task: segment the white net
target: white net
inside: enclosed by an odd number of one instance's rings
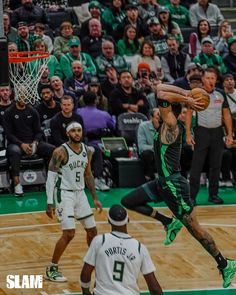
[[[30,53],[31,57],[33,56],[33,60],[27,61],[26,58],[20,60],[24,60],[19,62],[20,58],[16,63],[16,59],[11,59],[15,61],[9,63],[9,74],[10,80],[14,88],[15,100],[23,100],[33,105],[39,101],[40,101],[40,97],[38,93],[38,85],[41,77],[44,71],[47,66],[49,59],[48,57],[42,58],[37,53]],[[25,53],[25,56],[29,56],[29,53]],[[37,55],[39,56],[37,60]],[[21,55],[22,57],[22,52]]]

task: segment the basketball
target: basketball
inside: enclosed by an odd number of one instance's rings
[[[209,105],[210,101],[210,97],[209,95],[204,89],[200,88],[195,88],[191,90],[191,97],[192,95],[193,99],[196,99],[201,98],[200,102],[205,104],[202,105],[203,109],[201,110],[205,110]]]

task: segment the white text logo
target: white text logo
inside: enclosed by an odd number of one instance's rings
[[[23,276],[17,275],[7,275],[6,280],[6,287],[10,289],[16,288],[17,289],[25,288],[26,289],[43,288],[43,276],[41,275],[21,275]]]

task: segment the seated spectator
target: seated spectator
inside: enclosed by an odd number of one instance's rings
[[[138,3],[139,16],[140,16],[142,20],[146,22],[149,18],[156,16],[157,16],[158,12],[158,6],[156,2],[149,0],[139,0]]]
[[[28,29],[27,23],[23,22],[19,22],[17,25],[17,31],[18,37],[17,35],[16,42],[18,51],[32,51],[34,42],[37,38],[37,37],[29,32],[29,27]]]
[[[224,18],[220,10],[217,6],[218,5],[213,4],[208,0],[198,0],[198,3],[194,4],[191,6],[189,11],[190,23],[192,27],[197,27],[199,21],[203,19],[207,19],[210,25],[213,26],[217,26],[221,23],[220,22],[224,20]]]
[[[208,37],[204,37],[201,42],[202,46],[202,50],[199,55],[195,56],[193,60],[196,64],[200,64],[202,67],[204,69],[212,67],[216,68],[221,75],[225,74],[227,71],[226,67],[220,55],[214,53],[214,43],[212,39]]]
[[[183,77],[185,73],[187,70],[187,68],[191,61],[191,59],[189,55],[181,51],[180,48],[178,41],[173,37],[168,37],[167,42],[169,50],[169,52],[162,56],[161,60],[162,68],[164,72],[164,77],[165,81],[172,83],[179,77]]]
[[[6,12],[4,12],[3,15],[3,24],[4,34],[7,39],[8,42],[16,42],[17,36],[17,32],[16,28],[15,28],[11,26],[10,17],[8,13]]]
[[[220,23],[220,24],[218,32],[218,37],[214,38],[215,48],[220,56],[223,58],[227,55],[229,51],[228,48],[228,39],[231,37],[233,37],[233,32],[231,32],[231,27],[226,19]]]
[[[166,6],[169,11],[172,21],[176,22],[178,24],[180,28],[185,27],[189,27],[190,22],[189,21],[189,11],[185,6],[181,5],[180,4],[181,1],[179,0],[170,0],[170,4]]]
[[[72,76],[65,79],[64,83],[64,87],[69,90],[75,93],[75,95],[79,98],[86,92],[88,85],[91,79],[91,75],[88,73],[84,73],[84,68],[82,62],[76,60],[72,62],[72,70],[73,74]]]
[[[57,58],[59,61],[62,54],[65,54],[69,52],[69,47],[68,43],[70,40],[71,39],[75,39],[79,40],[79,38],[78,37],[73,35],[73,27],[71,23],[67,21],[61,23],[59,31],[59,36],[56,37],[54,41],[54,54]]]
[[[40,71],[42,72],[41,75],[38,85],[38,92],[39,94],[39,90],[41,89],[42,86],[48,85],[46,86],[50,85],[49,73],[49,69],[48,69],[47,65],[44,65],[40,67],[39,70]]]
[[[36,23],[34,26],[34,35],[43,40],[47,46],[48,50],[49,53],[51,54],[53,50],[53,43],[51,38],[47,35],[45,35],[45,25],[41,23]]]
[[[113,33],[112,35],[115,39],[117,41],[123,37],[124,35],[124,30],[127,25],[131,25],[135,27],[136,29],[136,34],[138,38],[140,38],[147,35],[145,24],[139,15],[138,8],[136,5],[132,4],[129,4],[125,6],[126,16],[121,24],[118,25],[116,29]]]
[[[50,78],[53,76],[57,76],[61,78],[63,77],[62,71],[59,63],[56,57],[55,56],[50,54],[48,58],[47,66],[49,71],[48,73],[48,77]],[[41,39],[38,39],[34,41],[33,46],[33,50],[35,51],[48,52],[47,44]],[[41,66],[44,65],[45,61],[44,59],[38,59],[31,61],[29,65],[31,69],[32,72],[35,72],[35,76],[38,71],[39,71]]]
[[[146,36],[145,41],[150,41],[152,42],[155,49],[154,53],[155,55],[161,57],[159,56],[163,55],[168,52],[167,37],[167,36],[164,30],[163,30],[157,17],[150,18],[147,22],[149,34]],[[142,47],[141,45],[141,49],[142,51]]]
[[[152,164],[155,162],[154,151],[154,135],[157,129],[159,128],[160,112],[158,108],[155,108],[150,111],[150,120],[148,121],[141,122],[138,128],[137,135],[138,152],[142,162],[145,177],[146,181],[149,181],[155,179],[155,165]]]
[[[192,58],[199,54],[201,51],[201,42],[203,38],[208,37],[210,38],[211,32],[211,28],[209,22],[205,19],[203,19],[199,21],[197,27],[197,33],[193,32],[190,34],[189,43],[189,54]]]
[[[81,116],[74,112],[74,104],[73,99],[71,96],[65,95],[61,98],[60,108],[61,106],[61,112],[58,113],[51,119],[50,124],[52,139],[53,144],[57,147],[66,142],[68,139],[66,132],[66,128],[69,123],[73,121],[75,121],[81,124],[84,129],[84,127],[83,120]]]
[[[179,43],[179,44],[183,44],[184,40],[179,26],[176,22],[172,21],[171,16],[169,10],[165,7],[160,7],[158,11],[158,16],[160,24],[162,28],[168,36],[169,35],[173,35]]]
[[[60,103],[54,100],[53,95],[53,90],[51,86],[52,85],[42,85],[40,89],[39,88],[39,93],[42,100],[36,107],[37,112],[38,111],[41,124],[42,126],[43,121],[50,119],[59,112],[61,111]]]
[[[106,75],[105,79],[101,82],[101,89],[104,96],[109,100],[111,92],[117,87],[118,83],[118,74],[114,66],[107,64],[105,68],[105,75]]]
[[[228,70],[226,71],[229,73],[233,75],[235,80],[236,78],[236,37],[232,37],[228,39],[229,53],[225,56],[223,60]]]
[[[128,62],[127,59],[132,63],[133,59],[133,56],[137,53],[138,53],[140,46],[140,44],[138,40],[136,32],[136,28],[131,25],[127,25],[124,30],[124,34],[123,38],[118,41],[117,46],[119,55],[123,56],[125,57],[127,62]]]
[[[186,90],[190,90],[191,89],[190,84],[190,80],[192,76],[194,76],[198,75],[200,78],[201,80],[202,69],[196,64],[192,62],[188,64],[186,74],[182,77],[178,78],[174,81],[173,85],[176,86],[180,87]]]
[[[70,96],[73,100],[73,103],[76,109],[78,105],[78,99],[74,92],[64,88],[62,80],[57,76],[52,76],[50,80],[50,83],[52,87],[54,95],[54,99],[59,102],[61,103],[61,99],[66,95],[66,96]]]
[[[21,6],[13,11],[13,13],[11,19],[12,26],[16,27],[16,25],[20,22],[24,22],[27,24],[26,25],[38,23],[48,24],[48,19],[45,10],[36,5],[33,4],[33,0],[21,0]]]
[[[97,19],[93,18],[89,20],[89,34],[83,38],[82,43],[82,51],[89,54],[93,59],[100,55],[102,52],[102,40],[105,38],[109,39],[109,37],[112,41],[112,37],[106,36],[102,31],[101,22]]]
[[[98,56],[95,60],[96,65],[99,79],[102,80],[106,77],[105,74],[105,68],[107,64],[110,64],[115,67],[118,72],[122,71],[126,69],[127,69],[127,64],[125,60],[122,56],[115,54],[115,49],[114,45],[111,41],[107,40],[104,40],[102,43],[102,55]]]
[[[140,54],[135,56],[134,55],[131,66],[131,72],[135,78],[137,75],[138,69],[138,65],[141,63],[145,63],[149,65],[152,72],[154,72],[158,79],[162,80],[164,76],[164,72],[162,70],[161,66],[161,62],[158,56],[155,55],[155,50],[154,46],[152,42],[147,40],[144,40],[142,44],[141,43]]]
[[[111,6],[107,8],[103,11],[102,16],[103,20],[113,29],[111,30],[116,30],[117,26],[122,23],[125,17],[124,6],[124,0],[112,0],[111,2]]]
[[[151,72],[151,68],[150,68],[149,64],[144,63],[140,63],[138,66],[137,79],[134,84],[135,88],[141,90],[145,96],[146,96],[152,92],[153,92],[152,84],[152,80],[156,77],[154,72]]]
[[[235,81],[234,76],[231,74],[226,74],[223,78],[223,83],[224,91],[226,95],[230,110],[233,118],[236,119],[236,96]],[[234,127],[235,130],[234,130],[236,133],[236,128]]]
[[[10,86],[0,86],[0,125],[3,125],[3,120],[5,112],[6,109],[12,104],[11,97],[12,91]]]
[[[108,111],[108,99],[104,96],[102,92],[100,83],[97,77],[92,77],[90,82],[88,85],[88,92],[92,92],[96,94],[97,99],[96,100],[96,105],[97,109],[104,111]],[[80,106],[84,106],[85,105],[84,98],[85,97],[81,97],[80,101],[79,102]]]
[[[113,90],[110,96],[109,101],[109,105],[111,109],[111,114],[117,116],[125,112],[131,112],[133,113],[140,112],[147,116],[149,107],[146,99],[143,93],[133,87],[133,79],[132,74],[128,71],[124,71],[120,73],[119,78],[119,83],[118,87]]]
[[[60,62],[61,68],[65,78],[72,76],[72,70],[71,66],[72,62],[76,60],[81,62],[83,64],[84,68],[84,73],[88,73],[92,75],[96,75],[96,68],[90,55],[81,51],[81,44],[79,39],[73,39],[75,38],[71,39],[70,40],[68,44],[69,48],[69,52],[66,53],[61,55]]]
[[[14,190],[15,196],[19,197],[23,196],[23,189],[20,183],[20,161],[23,155],[31,156],[37,153],[41,157],[47,160],[49,160],[55,147],[49,144],[42,141],[42,134],[40,126],[40,122],[38,112],[31,106],[26,104],[24,95],[18,100],[14,103],[5,111],[4,120],[4,128],[7,140],[7,155],[11,169],[11,174],[13,178]]]

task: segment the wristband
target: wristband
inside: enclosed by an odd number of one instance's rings
[[[166,108],[170,106],[170,104],[167,100],[157,99],[157,102],[159,107]]]
[[[91,281],[90,281],[86,283],[80,280],[80,284],[82,288],[89,289],[90,287]]]
[[[47,204],[53,204],[53,198],[55,185],[57,177],[57,173],[49,170],[48,172],[46,184],[46,190],[47,200]]]

